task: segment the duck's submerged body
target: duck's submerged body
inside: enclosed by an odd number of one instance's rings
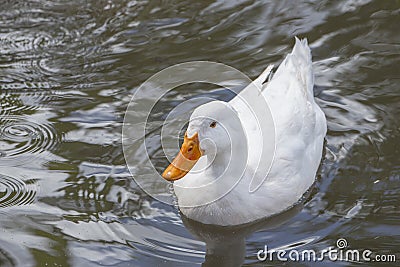
[[[313,76],[311,54],[306,40],[299,41],[296,37],[296,43],[291,54],[286,57],[270,81],[264,82],[269,74],[269,69],[254,81],[253,85],[246,88],[226,105],[236,112],[242,126],[243,134],[232,125],[232,151],[230,167],[222,167],[228,159],[222,155],[209,159],[209,167],[202,171],[196,173],[191,171],[183,178],[175,182],[174,187],[180,209],[185,216],[203,223],[223,225],[235,225],[251,222],[284,211],[296,203],[314,182],[316,173],[321,160],[324,140],[326,133],[326,120],[324,114],[314,100],[313,91]],[[259,100],[266,101],[269,107],[272,120],[266,125],[273,125],[267,134],[261,134],[256,126],[258,122],[249,114],[249,106],[256,105]],[[236,174],[245,166],[241,166],[237,157],[244,157],[246,164],[243,175]],[[196,194],[186,188],[200,187]],[[212,183],[221,175],[225,176],[220,182]],[[194,126],[189,126],[188,133],[193,130]],[[260,88],[261,92],[255,89],[254,85]],[[205,205],[204,198],[209,200]],[[243,104],[243,98],[248,105]],[[204,133],[200,131],[199,136]]]

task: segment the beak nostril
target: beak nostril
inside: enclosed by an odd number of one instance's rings
[[[180,150],[173,161],[170,164],[164,171],[162,174],[163,178],[169,181],[173,181],[178,180],[185,176],[194,166],[201,156],[199,149],[199,145],[198,134],[196,133],[189,139],[186,134],[184,140],[181,146]]]

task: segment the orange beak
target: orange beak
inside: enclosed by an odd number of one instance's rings
[[[185,176],[193,167],[198,160],[202,155],[199,145],[198,133],[196,133],[190,138],[187,137],[187,133],[185,132],[184,141],[178,154],[172,162],[165,170],[162,175],[163,178],[169,181],[174,181],[179,179]]]

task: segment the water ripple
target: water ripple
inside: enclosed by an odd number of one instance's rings
[[[24,181],[20,179],[3,175],[0,175],[0,208],[5,208],[13,206],[27,205],[32,203],[35,199],[37,192],[37,185],[35,180]]]
[[[13,165],[21,165],[27,161],[30,161],[40,154],[51,151],[55,146],[61,142],[61,136],[59,136],[54,128],[48,122],[35,120],[29,117],[23,116],[6,116],[0,125],[0,165],[6,166]]]
[[[52,101],[57,97],[51,97],[47,94],[43,92],[20,92],[16,93],[11,90],[3,92],[0,96],[0,115],[2,119],[6,116],[13,115],[31,114],[37,110],[41,109],[45,101]]]
[[[33,32],[29,30],[25,30],[27,31],[22,31],[12,32],[4,34],[0,34],[0,43],[1,51],[3,55],[13,54],[21,52],[30,52],[30,53],[34,50],[41,50],[46,48],[50,46],[53,42],[53,38],[48,34],[44,32]]]

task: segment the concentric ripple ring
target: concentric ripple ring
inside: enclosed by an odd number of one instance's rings
[[[41,121],[27,116],[6,116],[0,123],[0,166],[18,166],[23,164],[27,161],[31,161],[40,156],[50,152],[57,144],[60,144],[61,138],[51,124],[45,120]]]
[[[3,175],[0,175],[0,208],[5,208],[13,206],[27,205],[32,203],[35,199],[37,192],[37,184],[35,180],[24,181],[20,179]]]

